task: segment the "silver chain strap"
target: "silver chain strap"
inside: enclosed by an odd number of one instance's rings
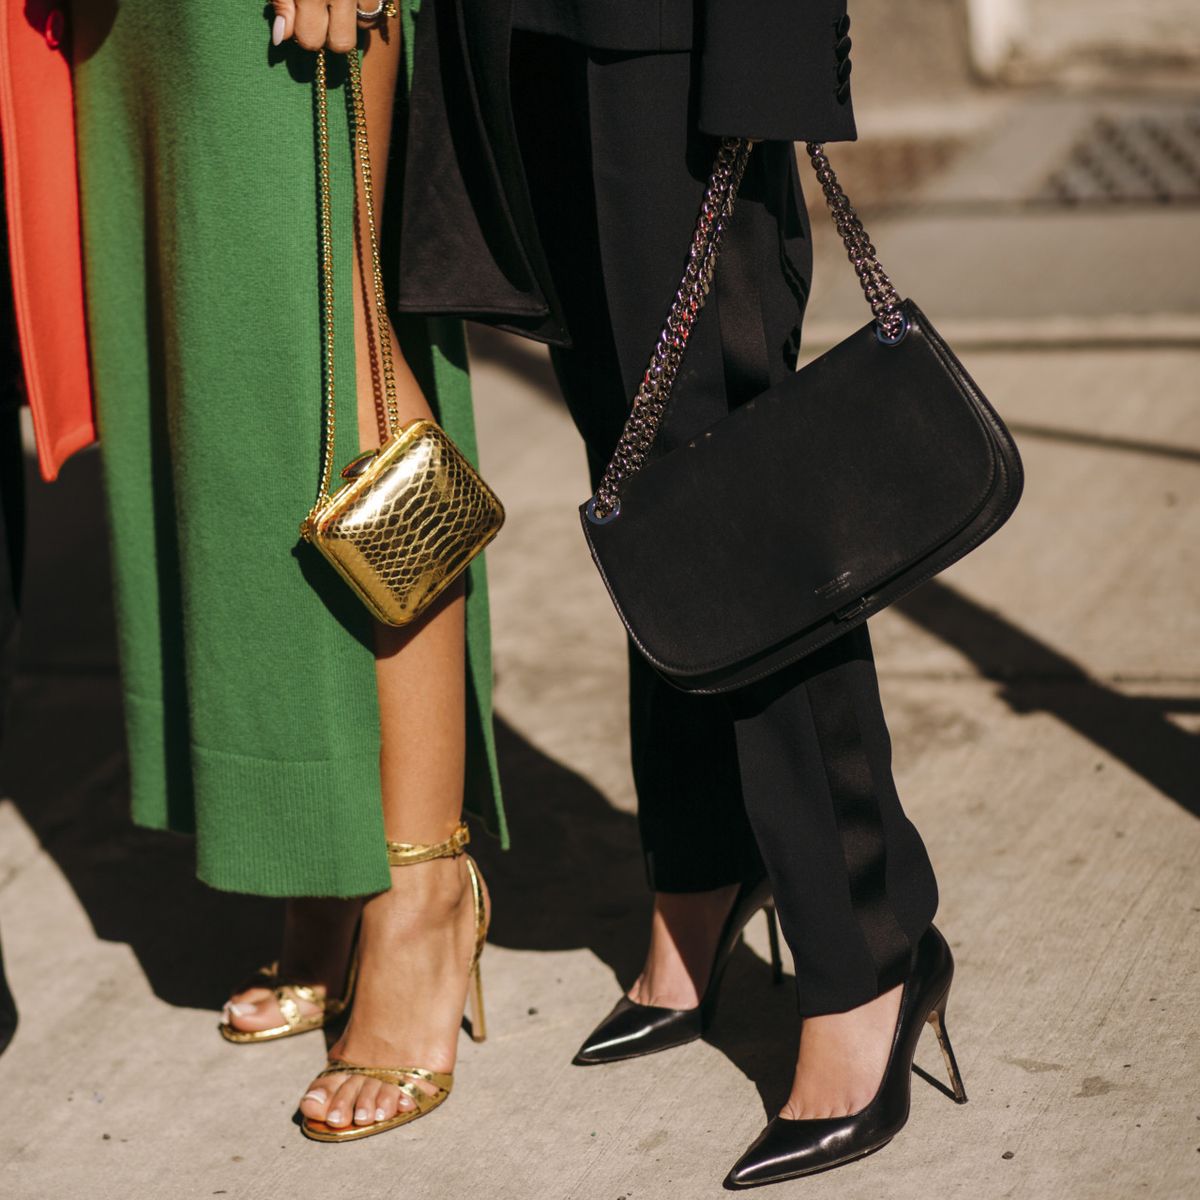
[[[723,233],[731,217],[753,143],[749,140],[731,138],[722,140],[698,216],[684,275],[615,449],[586,512],[590,521],[601,525],[615,518],[620,512],[620,490],[624,481],[641,470],[660,430],[691,332],[709,292]],[[875,250],[819,143],[805,144],[836,226],[876,320],[881,341],[898,342],[906,329],[900,299],[877,258]]]
[[[588,509],[589,518],[597,522],[612,519],[619,511],[619,491],[623,481],[641,469],[658,433],[691,332],[709,291],[721,237],[732,212],[752,144],[742,139],[726,139],[721,143],[696,223],[684,275],[634,400],[621,436]]]
[[[900,298],[878,259],[875,248],[844,191],[826,155],[822,143],[806,143],[806,150],[831,212],[838,233],[842,239],[867,301],[877,321],[882,341],[897,342],[903,333],[905,320],[900,307]]]

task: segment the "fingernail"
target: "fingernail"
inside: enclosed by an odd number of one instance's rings
[[[277,15],[274,20],[272,31],[272,43],[276,46],[280,45],[284,37],[285,23],[285,18],[281,15]]]
[[[378,1108],[375,1113],[375,1119],[377,1122],[381,1122],[387,1119],[385,1110],[382,1108]]]
[[[327,1098],[326,1093],[322,1090],[314,1090],[307,1093],[302,1099],[309,1100],[319,1103],[324,1103]]]

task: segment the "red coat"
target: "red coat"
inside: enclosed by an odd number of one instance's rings
[[[42,476],[51,481],[67,457],[96,439],[87,343],[71,71],[65,48],[67,11],[50,0],[3,0],[3,18],[0,22],[0,130],[3,136],[5,193],[14,303],[28,398],[32,413]]]

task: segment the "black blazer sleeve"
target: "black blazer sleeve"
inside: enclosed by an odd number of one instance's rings
[[[702,28],[700,127],[710,135],[798,141],[855,140],[856,134],[850,94],[850,39],[846,0],[701,0]]]

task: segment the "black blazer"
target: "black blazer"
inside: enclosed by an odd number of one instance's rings
[[[425,0],[418,16],[404,168],[398,308],[414,313],[451,313],[498,325],[561,346],[569,343],[533,217],[509,99],[509,49],[513,25],[568,37],[594,48],[635,52],[693,51],[699,58],[698,120],[703,131],[715,135],[790,141],[852,140],[855,136],[849,81],[851,67],[846,0]]]
[[[715,135],[798,141],[852,140],[855,131],[849,102],[850,44],[846,0],[511,0],[516,27],[562,37],[596,49],[633,52],[701,50],[699,117],[702,130]]]

